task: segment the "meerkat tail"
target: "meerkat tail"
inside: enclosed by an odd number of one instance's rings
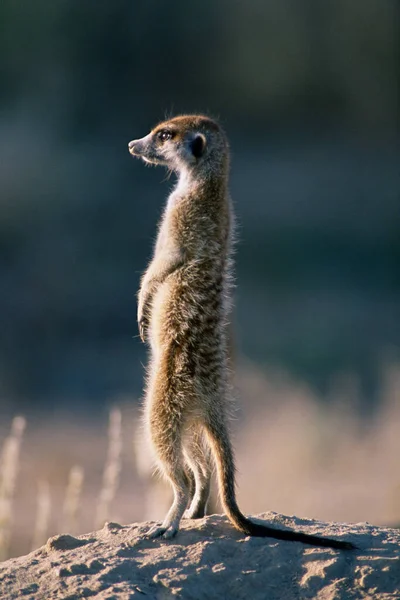
[[[230,521],[235,528],[246,535],[254,537],[271,537],[279,540],[296,541],[315,546],[332,548],[337,549],[349,550],[357,548],[352,543],[338,540],[311,535],[291,530],[284,530],[253,522],[253,521],[244,516],[237,505],[235,493],[235,470],[233,453],[227,433],[211,424],[206,427],[207,436],[209,440],[214,456],[216,464],[221,503]]]

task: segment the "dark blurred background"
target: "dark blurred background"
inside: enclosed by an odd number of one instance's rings
[[[231,139],[232,157],[231,189],[238,215],[236,314],[238,354],[263,368],[284,369],[323,394],[338,374],[352,373],[361,382],[364,414],[374,410],[382,365],[399,360],[400,331],[399,92],[399,4],[389,0],[312,0],[165,2],[125,0],[82,2],[75,0],[0,1],[0,315],[0,414],[22,411],[93,410],[118,394],[140,395],[146,351],[137,338],[135,297],[140,275],[150,258],[158,218],[171,184],[161,169],[146,169],[128,155],[128,140],[145,135],[151,126],[168,115],[198,110],[219,118]]]

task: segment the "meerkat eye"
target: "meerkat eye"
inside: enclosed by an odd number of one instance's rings
[[[172,138],[172,134],[170,131],[166,130],[162,130],[157,133],[157,135],[158,139],[163,142],[164,142]]]

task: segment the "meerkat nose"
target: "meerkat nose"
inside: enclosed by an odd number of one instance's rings
[[[132,140],[134,141],[130,141],[128,145],[128,147],[130,151],[134,149],[136,142],[136,140]]]

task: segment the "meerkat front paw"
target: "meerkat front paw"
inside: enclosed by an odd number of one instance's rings
[[[148,321],[146,317],[142,316],[138,321],[138,325],[140,337],[143,343],[145,343],[147,338],[148,325]]]

